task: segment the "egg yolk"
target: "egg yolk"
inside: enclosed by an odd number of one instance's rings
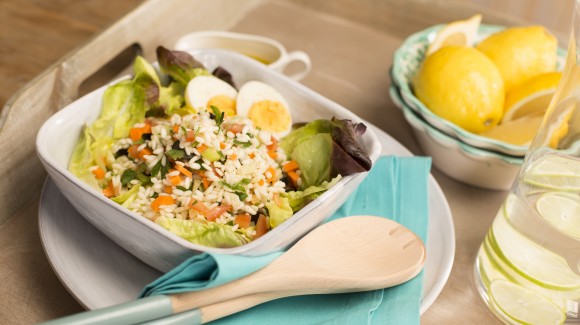
[[[236,114],[235,100],[233,98],[223,95],[219,95],[210,99],[207,104],[207,110],[212,113],[211,106],[215,106],[222,112],[227,116],[235,116]]]
[[[289,128],[291,123],[291,117],[286,107],[279,102],[275,101],[264,100],[253,104],[248,113],[248,118],[253,122],[255,126],[271,132],[280,132]]]

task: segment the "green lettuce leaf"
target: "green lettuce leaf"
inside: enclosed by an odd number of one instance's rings
[[[140,186],[135,186],[123,194],[119,195],[110,199],[114,200],[113,201],[126,207],[128,207],[137,196]]]
[[[240,246],[245,244],[249,241],[244,236],[231,230],[230,226],[213,223],[209,223],[205,224],[200,222],[190,220],[178,219],[171,219],[163,217],[159,217],[155,222],[175,234],[185,239],[194,243],[210,247],[227,248]]]
[[[304,189],[321,183],[330,179],[331,165],[331,157],[333,146],[333,142],[329,133],[320,133],[311,136],[295,147],[291,155],[292,159],[296,161],[300,167],[302,183],[300,189]]]
[[[331,120],[318,119],[293,130],[290,134],[280,141],[280,146],[290,158],[297,162],[301,171],[302,184],[300,190],[320,184],[338,175],[345,176],[370,170],[372,163],[368,156],[356,139],[366,131],[366,126],[361,123],[353,123],[349,120],[332,118]]]
[[[342,178],[339,174],[338,176],[334,177],[330,182],[326,181],[321,184],[317,186],[311,186],[302,191],[291,191],[281,194],[282,198],[287,198],[290,205],[293,211],[295,212],[299,210],[306,205],[321,195],[326,191],[337,183]]]
[[[86,126],[84,127],[77,145],[74,149],[69,164],[69,171],[86,183],[92,187],[100,191],[99,184],[89,168],[95,164],[91,152],[91,145],[94,141],[94,139],[89,132],[89,128]]]
[[[285,152],[288,155],[292,154],[293,150],[299,145],[303,142],[307,140],[312,136],[316,134],[323,133],[331,133],[332,129],[332,125],[331,121],[323,119],[319,119],[306,124],[303,126],[294,130],[280,141],[279,145]]]
[[[184,91],[184,87],[181,83],[173,82],[168,85],[170,86],[160,88],[159,101],[159,107],[164,111],[166,115],[170,116],[176,113],[181,114],[180,110],[183,106],[185,102],[183,97]],[[194,113],[197,111],[191,109],[189,110],[186,109],[183,115]]]
[[[293,210],[290,205],[288,198],[279,197],[280,205],[276,205],[275,203],[271,202],[265,204],[269,214],[270,226],[272,228],[274,228],[281,224],[288,219],[293,215]]]

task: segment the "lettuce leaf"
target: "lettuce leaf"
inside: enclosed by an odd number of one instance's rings
[[[89,128],[85,125],[82,132],[76,147],[74,149],[69,164],[69,171],[86,183],[95,189],[100,190],[100,187],[96,179],[89,168],[94,165],[94,160],[91,151],[91,144],[95,141],[89,132]]]
[[[349,120],[342,120],[333,118],[329,120],[316,120],[306,124],[294,130],[280,142],[280,146],[290,158],[297,162],[301,171],[302,184],[300,190],[304,190],[309,187],[318,185],[339,175],[345,176],[370,170],[372,163],[368,156],[356,139],[366,131],[364,124],[353,123]]]
[[[134,79],[121,81],[107,88],[103,95],[101,111],[99,118],[89,126],[86,126],[69,162],[69,170],[75,175],[93,187],[100,188],[97,181],[89,170],[91,166],[96,165],[105,170],[114,160],[114,156],[111,151],[111,147],[116,139],[128,137],[130,130],[134,124],[141,123],[145,120],[145,114],[158,99],[158,88],[154,77],[149,73],[155,73],[146,68],[140,67],[143,71],[136,73]]]
[[[112,198],[111,199],[115,202],[122,205],[123,206],[128,207],[137,196],[140,186],[135,186],[123,194],[117,196]]]
[[[333,146],[333,142],[329,133],[319,133],[309,137],[294,148],[291,155],[292,159],[296,161],[300,167],[301,173],[302,184],[300,189],[304,189],[316,185],[320,184],[324,181],[330,179],[331,165],[331,157]]]
[[[209,223],[205,224],[197,221],[180,219],[171,219],[163,217],[159,217],[155,222],[175,234],[185,239],[194,243],[210,247],[227,248],[240,246],[245,244],[249,241],[244,236],[233,231],[230,226],[213,223]]]
[[[342,177],[338,175],[330,181],[331,182],[326,181],[321,184],[317,186],[311,186],[302,191],[291,191],[281,194],[281,197],[287,199],[290,206],[294,212],[298,211],[306,205],[311,202],[337,183]]]
[[[270,223],[270,227],[274,228],[281,224],[292,216],[294,212],[290,205],[288,198],[280,197],[278,201],[279,201],[280,205],[277,205],[273,202],[266,203],[265,205],[268,211]]]

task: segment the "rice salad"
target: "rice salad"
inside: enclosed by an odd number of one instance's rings
[[[157,72],[140,56],[134,63],[134,77],[111,86],[105,91],[100,118],[85,127],[69,163],[69,171],[115,202],[191,242],[211,247],[233,247],[245,244],[262,236],[285,221],[304,206],[319,196],[345,176],[370,169],[370,160],[354,138],[366,130],[363,124],[354,124],[347,120],[317,120],[291,128],[291,119],[288,105],[280,95],[259,82],[251,82],[254,92],[243,92],[245,86],[238,92],[232,76],[220,67],[211,73],[185,52],[171,51],[159,47],[158,58],[162,72],[169,76],[169,82],[163,84]],[[199,86],[208,77],[212,88],[197,90],[192,97],[189,86],[194,78]],[[217,91],[217,81],[230,84],[232,90]],[[203,96],[208,98],[194,108],[191,103]],[[265,97],[263,89],[275,93]],[[237,96],[231,100],[222,95]]]

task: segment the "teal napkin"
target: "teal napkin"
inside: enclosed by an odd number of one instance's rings
[[[213,322],[212,324],[359,324],[419,324],[419,314],[423,271],[416,278],[398,286],[376,291],[327,295],[316,295],[292,297],[275,300]],[[352,215],[374,215],[389,218],[402,224],[414,232],[426,243],[428,224],[428,177],[431,164],[430,158],[422,157],[405,157],[383,156],[376,162],[364,181],[330,220]],[[202,254],[193,257],[144,288],[141,297],[204,289],[220,285],[251,273],[263,267],[283,253],[277,252],[258,257],[249,257],[213,254]]]

